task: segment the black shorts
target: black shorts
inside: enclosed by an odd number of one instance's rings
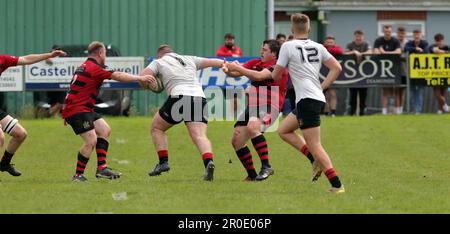
[[[208,123],[208,108],[206,99],[202,97],[190,96],[180,95],[178,96],[169,96],[168,98],[159,111],[159,115],[167,122],[174,125],[179,123],[183,121],[186,122],[202,122],[206,124]]]
[[[71,117],[65,119],[67,123],[71,126],[75,134],[78,135],[91,130],[95,128],[94,123],[98,119],[102,118],[101,115],[95,112],[84,112],[69,116]]]
[[[1,120],[7,116],[8,116],[8,113],[1,109],[0,110],[0,120]]]
[[[244,113],[243,113],[239,116],[238,120],[235,124],[234,127],[243,126],[247,126],[249,121],[250,116],[251,117],[255,117],[259,119],[263,122],[265,129],[271,126],[279,116],[279,110],[269,106],[265,106],[251,107],[247,106]]]
[[[296,108],[292,112],[297,118],[299,126],[300,129],[304,129],[316,127],[320,126],[321,121],[320,120],[320,115],[325,105],[325,103],[321,101],[313,99],[307,98],[306,99],[302,99],[297,103]]]

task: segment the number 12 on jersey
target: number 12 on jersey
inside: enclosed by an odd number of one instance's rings
[[[314,63],[319,62],[318,53],[318,52],[317,48],[311,47],[304,47],[304,48],[306,51],[306,57],[308,62],[310,63]],[[295,47],[299,50],[300,54],[301,60],[303,63],[306,62],[305,57],[303,50],[303,47],[299,46]]]

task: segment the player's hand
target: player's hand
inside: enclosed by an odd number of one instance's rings
[[[147,83],[155,82],[156,80],[156,78],[154,76],[150,75],[146,75],[144,76],[139,76],[139,81],[142,82],[149,82]]]
[[[227,67],[229,71],[237,71],[239,69],[240,65],[237,61],[233,61],[235,62],[229,63],[228,62]]]
[[[51,58],[62,56],[66,56],[67,54],[67,53],[61,50],[55,50],[51,52]]]
[[[224,73],[228,74],[228,66],[227,68],[228,62],[224,59],[221,69]]]

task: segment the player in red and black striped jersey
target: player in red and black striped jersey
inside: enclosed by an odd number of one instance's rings
[[[106,158],[109,145],[108,139],[111,131],[110,127],[102,117],[93,110],[99,91],[105,79],[111,79],[123,82],[150,82],[156,79],[152,76],[136,76],[121,72],[116,72],[105,66],[106,52],[106,48],[102,42],[94,41],[88,46],[88,59],[77,69],[71,82],[70,88],[64,102],[62,116],[65,120],[73,129],[76,135],[80,135],[84,142],[78,154],[77,166],[75,175],[73,176],[73,180],[83,182],[87,180],[83,175],[87,164],[94,147],[96,148],[97,158],[97,168],[96,177],[100,178],[115,179],[120,177],[121,173],[115,171],[107,167]]]
[[[20,176],[21,172],[14,168],[13,164],[10,163],[14,154],[27,137],[27,133],[25,129],[18,123],[18,120],[12,117],[6,112],[0,109],[0,150],[3,146],[4,142],[4,132],[10,134],[12,138],[10,140],[2,158],[0,162],[0,171],[4,172],[5,171],[14,176]],[[66,53],[60,50],[55,50],[50,53],[38,54],[32,54],[24,56],[17,57],[8,55],[0,55],[0,76],[7,68],[20,65],[27,65],[35,63],[51,58],[64,55]]]
[[[247,106],[244,114],[241,115],[236,123],[232,140],[232,144],[240,160],[246,169],[248,174],[247,181],[266,179],[275,172],[269,163],[269,153],[267,143],[263,133],[278,117],[283,105],[287,88],[288,76],[287,69],[283,74],[281,79],[277,81],[270,79],[270,75],[274,68],[280,47],[280,44],[275,40],[267,40],[263,42],[261,49],[261,58],[250,60],[240,67],[237,63],[226,63],[225,72],[229,75],[235,77],[245,75],[251,80],[251,85],[248,94]],[[252,156],[250,150],[246,145],[247,139],[251,139],[253,145],[259,156],[262,163],[261,171],[257,175],[253,165]],[[312,156],[309,152],[303,139],[303,145],[299,150],[313,162],[314,160]]]

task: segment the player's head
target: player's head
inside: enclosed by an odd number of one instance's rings
[[[328,36],[327,36],[324,42],[324,46],[327,47],[334,47],[336,44],[335,37],[330,35]]]
[[[280,43],[281,46],[286,40],[286,35],[281,33],[279,33],[278,35],[277,33],[276,40],[277,41]]]
[[[280,48],[280,43],[277,41],[272,39],[270,40],[266,40],[262,43],[260,54],[261,52],[261,59],[263,62],[267,62],[272,60],[277,59]]]
[[[422,35],[421,30],[417,29],[416,28],[413,32],[413,40],[417,42],[421,40],[422,39]]]
[[[361,30],[356,30],[354,33],[354,42],[359,45],[360,44],[364,41],[364,32]]]
[[[95,57],[97,61],[101,64],[104,64],[106,59],[106,48],[103,42],[98,41],[94,41],[90,43],[88,47],[88,56],[91,57]]]
[[[400,40],[404,40],[406,37],[406,29],[402,26],[401,26],[397,28],[397,38]]]
[[[162,46],[161,44],[157,50],[157,57],[158,59],[163,57],[164,55],[168,53],[172,53],[173,51],[173,50],[170,46],[166,44],[162,44]]]
[[[235,35],[231,33],[226,33],[224,37],[225,43],[226,46],[231,49],[234,45]]]
[[[383,30],[384,38],[388,40],[392,37],[392,26],[390,25],[385,25],[383,28]]]
[[[293,34],[303,34],[301,35],[309,34],[310,32],[310,20],[308,16],[304,14],[298,13],[294,13],[296,14],[291,15],[291,23],[292,25],[291,30]]]
[[[439,47],[440,47],[444,45],[444,35],[440,33],[438,33],[434,36],[435,42]]]

